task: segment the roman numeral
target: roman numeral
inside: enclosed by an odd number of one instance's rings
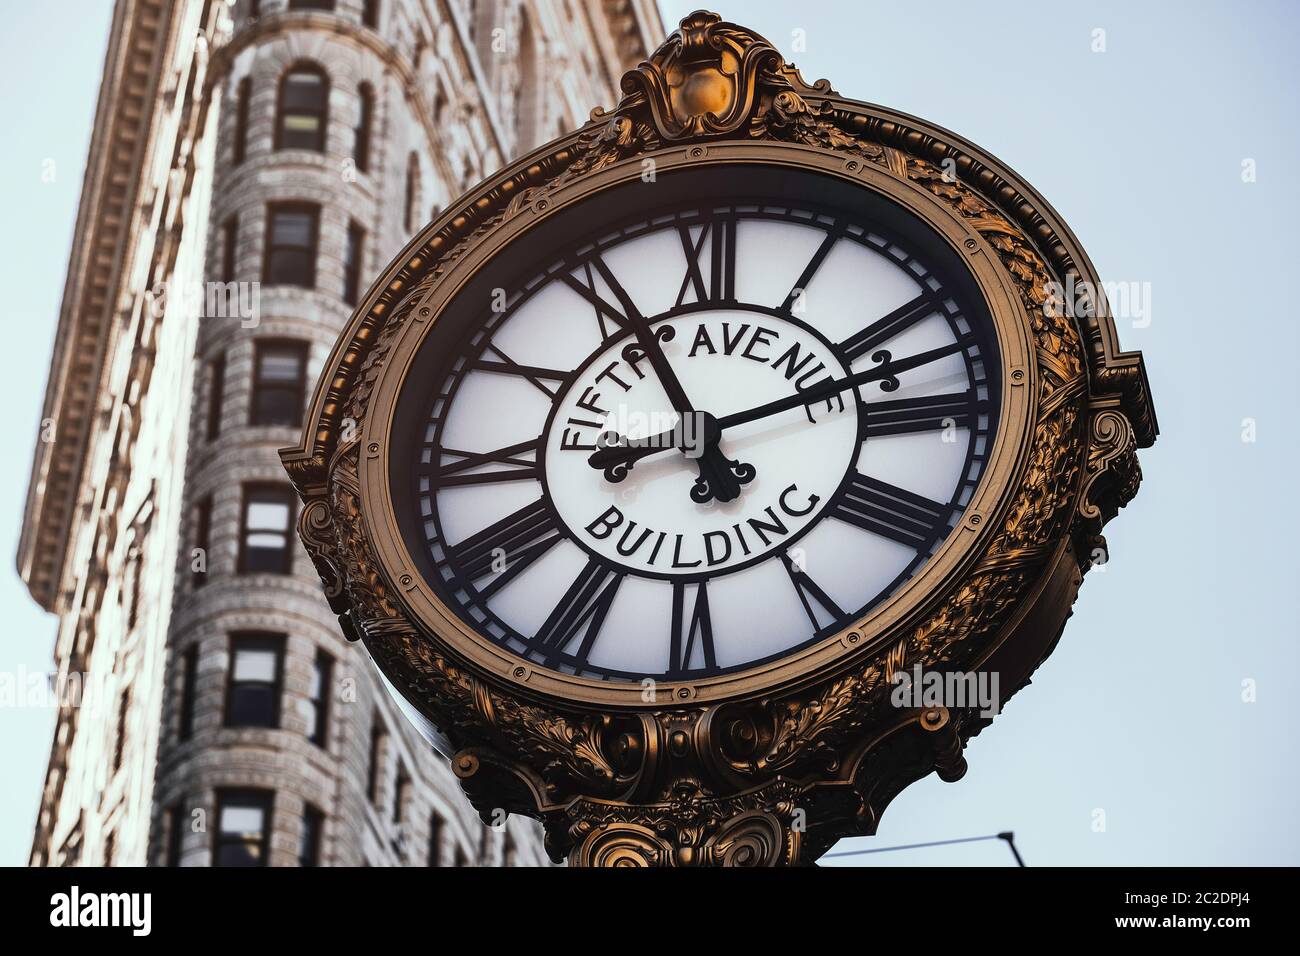
[[[839,349],[847,363],[851,363],[859,358],[876,350],[887,341],[914,325],[934,312],[939,307],[934,294],[927,291],[889,313],[838,344]]]
[[[562,384],[569,378],[569,373],[542,367],[520,364],[512,359],[496,346],[489,344],[486,349],[496,355],[498,360],[480,358],[471,363],[471,368],[514,375],[525,378],[550,399],[554,399],[558,391],[543,383],[550,381]]]
[[[682,582],[673,582],[672,626],[669,668],[669,674],[681,674],[691,669],[691,662],[696,650],[697,638],[705,670],[711,671],[716,669],[716,658],[706,582],[701,581],[697,588],[689,620],[685,621],[686,584]]]
[[[706,223],[701,227],[698,237],[692,238],[690,228],[683,225],[677,227],[686,261],[686,274],[681,284],[676,302],[677,308],[684,304],[688,292],[694,292],[696,302],[735,302],[736,224],[735,219],[717,219]],[[706,242],[710,248],[708,262],[703,262],[703,252]]]
[[[593,306],[597,323],[602,340],[607,340],[627,327],[634,316],[639,317],[637,308],[605,262],[598,256],[594,256],[580,267],[580,277],[566,272],[560,278]],[[597,275],[601,278],[617,300],[617,304],[609,302],[598,291]]]
[[[948,427],[971,427],[976,415],[986,409],[986,403],[978,401],[974,389],[965,392],[864,403],[859,405],[860,439],[865,440],[872,437],[916,433],[938,430]]]
[[[920,551],[926,548],[938,534],[949,510],[947,506],[855,471],[849,477],[829,515],[908,546]]]
[[[802,296],[815,275],[840,237],[840,227],[838,223],[832,231],[828,233],[808,263],[783,303],[779,308],[784,313],[791,314],[795,307],[796,303]]]
[[[535,639],[546,651],[545,665],[553,667],[569,645],[581,635],[580,645],[569,655],[579,663],[585,662],[605,620],[624,575],[592,559],[587,563],[535,635]]]
[[[446,448],[440,450],[444,461],[439,467],[425,469],[433,473],[433,482],[440,487],[493,483],[505,481],[539,479],[537,456],[541,438],[486,452],[469,452]],[[496,465],[505,466],[494,470],[468,472],[485,465]],[[457,460],[446,462],[449,456]]]
[[[469,584],[495,572],[497,576],[486,586],[477,590],[485,600],[543,555],[562,538],[552,511],[543,498],[533,503],[492,524],[448,550],[459,572],[458,577],[462,584]]]
[[[824,590],[820,588],[806,572],[795,564],[788,554],[783,552],[780,557],[784,567],[794,586],[803,607],[812,625],[814,631],[819,631],[824,626],[818,619],[814,603],[830,616],[832,622],[838,622],[846,617],[845,613]]]

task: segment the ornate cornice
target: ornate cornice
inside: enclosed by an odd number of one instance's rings
[[[915,666],[966,669],[997,665],[1008,695],[1024,683],[1058,637],[1102,525],[1137,490],[1136,448],[1155,439],[1154,416],[1145,393],[1129,384],[1141,371],[1140,355],[1117,352],[1113,324],[1105,314],[1073,318],[1052,307],[1052,288],[1072,274],[1101,287],[1075,238],[1032,188],[973,145],[919,120],[838,96],[824,80],[810,85],[764,39],[713,14],[696,13],[648,60],[626,75],[619,106],[483,184],[417,237],[374,286],[341,339],[316,395],[304,444],[281,455],[305,501],[301,532],[348,635],[361,640],[391,680],[445,734],[466,791],[485,815],[500,806],[543,819],[553,855],[592,865],[790,864],[811,861],[842,835],[873,832],[884,807],[903,786],[933,770],[946,780],[961,777],[963,742],[988,722],[972,710],[898,709],[887,698],[894,673]],[[966,253],[989,256],[1013,300],[1029,358],[1005,372],[1011,388],[1033,390],[1032,411],[1000,506],[962,522],[978,545],[968,565],[885,644],[856,630],[844,633],[841,660],[796,685],[716,701],[689,694],[638,712],[563,702],[525,690],[467,661],[440,635],[421,630],[402,595],[419,583],[381,561],[360,475],[381,448],[361,435],[394,346],[409,329],[433,318],[428,304],[442,277],[496,232],[569,200],[596,178],[656,154],[685,163],[734,144],[760,145],[792,160],[809,152],[842,175],[890,182],[894,190],[937,205],[962,226]]]
[[[160,63],[175,48],[177,31],[184,20],[171,5],[149,0],[116,3],[87,161],[36,444],[17,559],[18,570],[36,601],[47,610],[57,610],[71,534],[92,442],[93,423],[101,397],[109,344],[115,331],[134,249],[130,238],[145,225],[154,208],[140,201],[152,167],[151,137],[156,136],[161,86],[171,74]],[[208,23],[210,11],[205,9],[201,22]]]

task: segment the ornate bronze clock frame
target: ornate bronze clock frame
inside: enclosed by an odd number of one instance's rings
[[[1135,449],[1152,444],[1158,431],[1140,354],[1121,352],[1103,296],[1085,299],[1083,309],[1062,309],[1055,289],[1102,288],[1094,269],[1069,229],[1030,186],[974,145],[916,118],[840,97],[825,80],[810,85],[758,35],[705,12],[692,14],[654,55],[624,77],[619,107],[523,158],[478,187],[420,232],[371,288],[336,345],[314,397],[301,446],[281,453],[303,502],[299,530],[348,639],[361,640],[429,738],[448,754],[468,796],[487,820],[498,807],[542,819],[551,856],[579,865],[787,865],[811,863],[840,837],[873,833],[886,804],[906,785],[933,771],[950,782],[964,774],[964,743],[990,721],[972,709],[894,708],[889,699],[894,673],[910,668],[998,672],[1004,700],[1021,687],[1056,644],[1087,568],[1105,548],[1100,529],[1134,494],[1141,479]],[[704,176],[741,167],[803,171],[879,196],[928,224],[966,264],[996,328],[1001,354],[998,431],[985,471],[959,523],[920,574],[853,625],[773,663],[702,679],[661,683],[648,698],[641,683],[600,681],[526,664],[462,623],[443,603],[405,543],[390,486],[397,398],[421,342],[455,297],[493,257],[576,203],[675,173]]]

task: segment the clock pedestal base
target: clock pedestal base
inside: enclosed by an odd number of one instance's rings
[[[546,799],[547,787],[529,770],[509,765],[496,754],[480,748],[462,750],[451,764],[485,823],[498,821],[502,809],[540,817],[546,826],[548,850],[555,861],[583,867],[789,866],[810,865],[841,837],[873,834],[886,804],[904,787],[933,771],[948,783],[958,780],[967,770],[953,714],[943,707],[908,710],[847,761],[828,757],[821,776],[793,779],[777,775],[764,784],[723,796],[714,789],[725,782],[716,773],[725,757],[717,750],[705,761],[677,726],[650,743],[652,752],[661,744],[680,752],[661,755],[673,770],[646,778],[649,766],[626,780],[628,789],[608,797],[578,796],[560,804]],[[708,743],[707,721],[695,721],[695,739]],[[638,803],[635,793],[654,793],[662,799]],[[501,807],[503,794],[513,794],[513,806]],[[690,715],[676,715],[678,725],[690,721]],[[630,746],[635,753],[644,740]]]

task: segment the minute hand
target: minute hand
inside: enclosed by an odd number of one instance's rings
[[[844,390],[874,381],[891,379],[900,373],[963,350],[970,343],[965,338],[948,345],[897,361],[888,362],[838,380],[829,380],[806,391],[718,419],[716,423],[718,434],[725,428],[750,422],[830,397]],[[673,429],[633,444],[617,444],[599,449],[589,457],[592,468],[603,469],[625,462],[631,463],[665,450],[676,447],[677,435]]]
[[[894,361],[887,361],[875,367],[837,379],[828,380],[806,390],[756,407],[719,418],[717,423],[720,430],[762,419],[788,410],[805,406],[825,398],[829,398],[845,390],[882,379],[894,379],[897,374],[929,363],[947,355],[963,351],[968,343],[964,338],[953,343],[912,356]]]

